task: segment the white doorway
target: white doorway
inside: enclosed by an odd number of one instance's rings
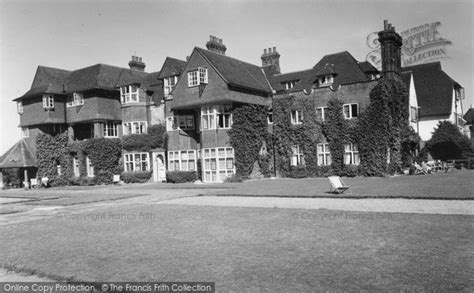
[[[153,181],[156,182],[165,182],[166,180],[166,169],[165,156],[164,152],[153,152],[152,159],[153,157]]]

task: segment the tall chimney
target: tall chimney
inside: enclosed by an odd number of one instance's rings
[[[226,49],[227,49],[225,45],[223,44],[223,40],[211,35],[209,40],[206,44],[207,49],[214,52],[224,55],[225,55]]]
[[[274,68],[274,72],[278,74],[281,72],[280,69],[279,58],[280,60],[280,55],[276,50],[276,46],[272,48],[264,49],[264,52],[261,57],[262,63],[262,67],[269,66],[273,66]]]
[[[140,71],[144,71],[144,70],[146,66],[144,62],[142,62],[142,58],[141,57],[133,56],[132,55],[132,59],[133,60],[129,61],[128,66],[129,64],[130,69]]]
[[[378,33],[380,45],[381,45],[382,67],[382,75],[388,78],[399,78],[401,69],[401,53],[402,39],[400,35],[395,31],[395,26],[394,28],[390,22],[389,24],[387,20],[384,20],[384,30]]]

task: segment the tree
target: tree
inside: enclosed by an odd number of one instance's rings
[[[438,159],[444,161],[451,159],[461,159],[466,158],[473,155],[473,151],[470,145],[469,139],[460,132],[457,126],[448,121],[440,121],[431,138],[427,143],[426,147],[434,159]]]

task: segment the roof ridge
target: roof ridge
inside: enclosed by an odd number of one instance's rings
[[[210,52],[215,55],[224,57],[232,59],[240,62],[243,63],[260,68],[261,68],[260,66],[244,61],[243,61],[239,59],[218,53],[214,52],[210,50],[204,49],[199,47],[195,47],[196,49],[203,50],[207,52]]]
[[[274,76],[279,76],[288,74],[292,74],[296,73],[305,72],[313,71],[314,69],[312,68],[310,69],[300,70],[288,72],[284,73],[274,74]]]

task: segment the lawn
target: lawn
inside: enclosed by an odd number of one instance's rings
[[[464,170],[457,170],[450,173],[437,173],[428,175],[406,176],[400,176],[384,178],[380,177],[365,177],[343,178],[344,183],[350,186],[350,190],[342,195],[329,193],[330,187],[328,179],[324,178],[284,179],[271,179],[251,181],[233,185],[234,189],[229,189],[213,192],[219,195],[275,196],[324,197],[386,198],[454,199],[474,199],[474,171]]]
[[[474,290],[474,280],[474,216],[462,216],[345,212],[326,210],[311,210],[189,206],[171,205],[135,205],[127,207],[100,208],[91,213],[72,215],[0,228],[0,257],[2,265],[59,279],[91,281],[215,281],[217,292],[278,292],[351,291],[435,292]]]

